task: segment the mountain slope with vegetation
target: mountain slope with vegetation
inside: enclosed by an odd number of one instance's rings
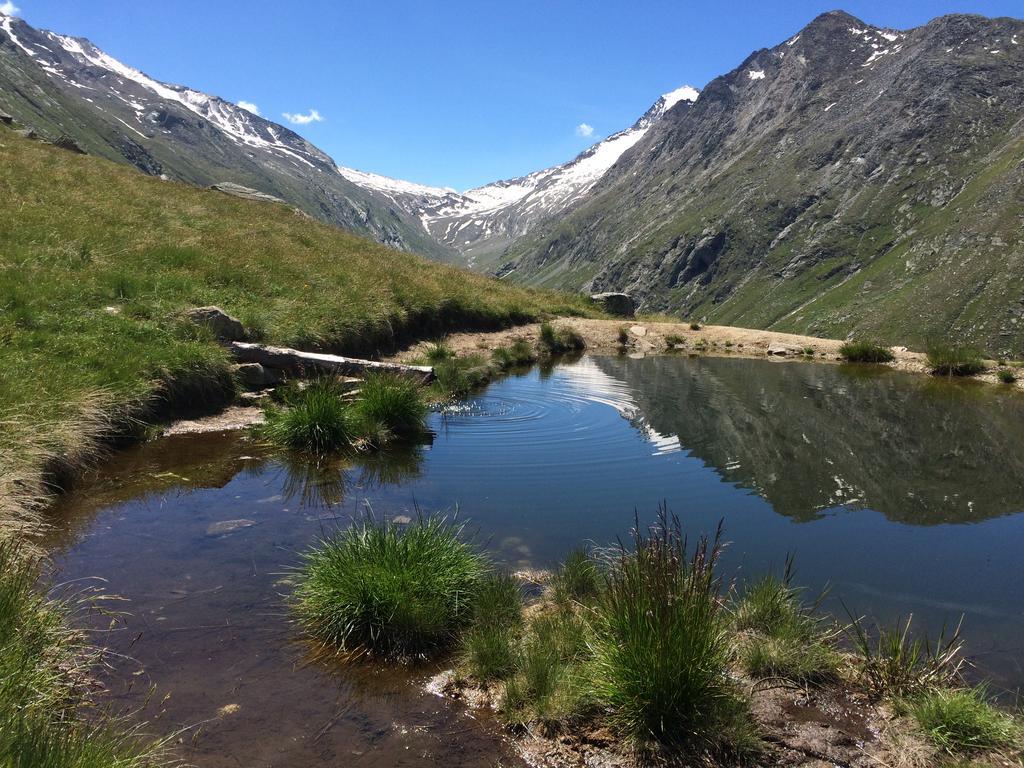
[[[242,319],[251,332],[274,343],[352,354],[374,354],[411,339],[435,336],[459,328],[493,329],[545,315],[587,312],[583,300],[512,286],[396,251],[316,221],[283,204],[253,202],[139,174],[127,167],[31,141],[0,125],[0,393],[0,419],[6,438],[0,449],[0,520],[11,513],[39,482],[38,468],[47,462],[58,475],[92,456],[93,442],[114,426],[123,429],[129,419],[223,402],[233,391],[226,351],[180,314],[191,306],[216,305]]]
[[[753,53],[735,70],[710,82],[689,109],[670,112],[612,170],[584,202],[513,244],[503,271],[526,283],[578,290],[627,290],[642,298],[644,309],[671,311],[719,323],[827,336],[871,335],[892,343],[920,344],[950,336],[980,344],[996,354],[1018,352],[1024,342],[1024,250],[1019,235],[1024,217],[1024,87],[1018,75],[1024,66],[1024,21],[950,15],[908,32],[874,28],[843,12],[822,15],[786,43]]]
[[[336,165],[331,157],[289,129],[224,99],[186,87],[161,82],[119,61],[85,39],[35,29],[21,19],[0,14],[0,109],[50,139],[67,136],[88,152],[131,165],[145,173],[203,186],[231,182],[287,200],[314,216],[401,250],[413,251],[444,260],[453,255],[426,232],[420,221],[399,205],[386,190],[358,183],[358,173]]]

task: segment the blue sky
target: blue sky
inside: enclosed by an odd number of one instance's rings
[[[918,25],[935,16],[955,12],[1024,16],[1023,0],[847,0],[741,0],[712,2],[644,0],[605,2],[574,0],[394,0],[305,0],[14,0],[26,22],[60,32],[87,37],[116,57],[158,79],[182,83],[229,99],[253,102],[264,116],[284,123],[283,113],[308,115],[315,109],[323,120],[293,127],[344,165],[429,184],[460,189],[518,175],[568,160],[595,140],[632,124],[662,93],[687,83],[697,87],[738,65],[752,51],[787,39],[820,12],[839,7],[872,24],[902,28]],[[576,129],[582,122],[594,128],[589,138]]]

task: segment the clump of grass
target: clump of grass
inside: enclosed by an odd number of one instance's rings
[[[531,345],[526,340],[520,339],[509,346],[496,349],[492,352],[492,361],[501,370],[505,370],[529,366],[536,362],[536,355]]]
[[[849,362],[876,363],[888,363],[895,359],[893,352],[888,348],[870,341],[861,340],[844,343],[839,350],[841,356]]]
[[[449,399],[463,397],[485,385],[491,378],[493,373],[487,361],[481,355],[469,355],[462,357],[454,357],[435,365],[434,370],[436,378],[432,388],[439,399]]]
[[[927,691],[903,703],[900,708],[912,716],[936,746],[952,754],[964,754],[1009,749],[1021,749],[1024,732],[1018,722],[1010,715],[997,709],[988,702],[985,689],[979,688],[941,688]]]
[[[601,574],[597,563],[585,548],[577,548],[570,553],[552,576],[551,583],[554,599],[557,604],[567,606],[577,603],[591,605],[599,595],[601,585]]]
[[[983,372],[985,368],[983,361],[979,352],[967,347],[951,345],[934,345],[927,350],[927,363],[933,374],[951,376],[973,376]]]
[[[617,341],[620,346],[626,346],[629,341],[629,335],[627,327],[619,327],[617,334]]]
[[[727,626],[720,597],[721,581],[714,573],[721,549],[720,534],[711,540],[703,536],[689,555],[678,520],[662,510],[659,523],[646,535],[638,529],[633,534],[634,551],[621,550],[609,570],[595,612],[593,676],[592,685],[596,699],[609,708],[612,725],[629,740],[641,746],[653,743],[688,748],[720,747],[720,738],[743,710],[728,677],[730,650]]]
[[[336,378],[317,379],[305,387],[293,386],[282,388],[276,398],[279,404],[266,408],[265,421],[256,431],[271,442],[287,449],[302,451],[321,456],[342,451],[349,448],[383,448],[396,438],[408,438],[423,432],[428,408],[420,387],[415,381],[391,374],[370,374],[362,382],[358,399],[348,400],[344,398],[346,391]]]
[[[750,633],[741,644],[740,659],[748,674],[756,678],[780,678],[803,684],[823,683],[836,677],[840,659],[839,655],[831,645],[831,638],[822,628],[823,621],[815,615],[816,605],[806,606],[801,599],[801,590],[792,586],[792,559],[788,559],[782,579],[769,574],[755,582],[745,590],[734,611],[734,625],[737,630]]]
[[[681,336],[677,334],[670,334],[665,336],[665,341],[667,348],[672,349],[678,346],[685,345],[685,339]]]
[[[458,635],[473,619],[475,602],[489,567],[485,558],[464,536],[464,528],[440,516],[422,517],[403,527],[367,517],[307,553],[298,574],[293,600],[298,619],[308,632],[325,644],[347,652],[370,652],[386,657],[407,658],[423,655],[451,645]]]
[[[146,744],[135,728],[94,718],[87,721],[80,710],[87,702],[88,668],[99,659],[99,651],[86,646],[81,635],[67,627],[68,615],[73,605],[44,598],[38,591],[38,564],[14,543],[0,543],[0,764],[38,768],[133,768],[160,764],[156,745]]]
[[[912,615],[904,622],[890,628],[878,625],[872,633],[865,627],[862,619],[852,619],[849,632],[856,655],[859,672],[868,689],[879,695],[905,696],[947,685],[957,680],[963,664],[961,635],[959,625],[949,638],[943,629],[934,645],[927,636],[913,635],[911,631]]]
[[[689,328],[694,331],[698,331],[702,329],[700,323],[696,322],[692,322],[689,324]]]
[[[340,388],[335,379],[321,379],[313,382],[303,389],[289,388],[279,396],[287,407],[268,407],[265,412],[265,422],[257,431],[272,443],[288,449],[323,455],[339,451],[350,446],[353,434],[350,406],[342,400]]]
[[[369,374],[362,383],[359,396],[351,407],[355,435],[362,437],[382,433],[404,437],[414,436],[423,432],[428,408],[421,388],[417,382],[409,378],[387,373]]]
[[[425,353],[426,360],[433,365],[437,364],[455,357],[455,354],[451,348],[442,342],[436,342],[429,345]]]
[[[515,656],[513,639],[521,628],[523,621],[522,615],[523,599],[519,583],[508,574],[495,574],[485,579],[479,587],[473,607],[473,622],[462,638],[463,661],[467,672],[481,682],[501,679],[511,673],[514,667]]]
[[[803,348],[802,353],[803,356],[813,357],[815,353],[813,347],[807,346]],[[727,343],[727,346],[731,346],[731,343]]]
[[[540,326],[539,346],[542,352],[547,355],[558,355],[573,352],[580,352],[586,348],[586,343],[582,336],[572,328],[564,326],[557,328],[550,323],[546,322]]]
[[[997,372],[997,377],[1001,383],[1012,384],[1016,381],[1016,375],[1010,370],[1006,369],[1002,369]]]
[[[555,731],[568,719],[585,709],[588,695],[580,667],[589,655],[587,626],[574,612],[560,611],[536,617],[531,623],[516,654],[513,674],[508,678],[502,708],[503,717],[511,724],[522,726],[536,721],[549,733]]]

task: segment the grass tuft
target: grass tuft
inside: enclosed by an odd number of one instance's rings
[[[462,637],[463,665],[468,673],[479,681],[486,682],[503,678],[513,671],[515,662],[513,638],[523,624],[522,608],[523,599],[519,583],[506,573],[488,576],[480,585],[473,607],[473,624]]]
[[[349,405],[341,399],[342,392],[335,379],[321,379],[313,382],[303,389],[289,388],[280,395],[289,407],[283,408],[275,406],[266,409],[265,422],[257,431],[268,440],[284,448],[321,455],[337,452],[351,446],[352,432]]]
[[[1012,384],[1016,381],[1017,377],[1011,370],[1006,369],[1002,369],[997,372],[997,375],[999,381],[1005,384]]]
[[[572,328],[563,326],[557,328],[550,323],[546,322],[540,326],[539,344],[542,353],[552,356],[574,352],[580,352],[586,348],[586,343],[582,336]]]
[[[904,703],[901,708],[912,716],[936,746],[953,754],[960,754],[1022,748],[1024,733],[1020,724],[1010,714],[1000,711],[988,702],[985,689],[979,687],[939,689],[927,691]]]
[[[572,551],[554,573],[551,582],[554,599],[558,605],[569,606],[575,603],[592,605],[600,593],[602,578],[598,565],[586,548],[577,548]]]
[[[526,340],[521,339],[514,342],[511,346],[495,349],[492,354],[492,362],[502,371],[516,368],[521,368],[531,365],[536,361],[537,357],[532,347]]]
[[[957,376],[972,376],[982,373],[985,369],[984,363],[979,352],[968,347],[949,345],[934,345],[927,350],[927,362],[929,367],[934,375]]]
[[[464,528],[442,517],[422,517],[405,527],[377,521],[369,516],[320,545],[304,557],[293,598],[298,619],[305,629],[325,644],[350,653],[371,652],[385,657],[406,658],[420,656],[451,645],[459,632],[473,621],[475,602],[487,571],[487,560],[464,537]]]
[[[888,348],[873,342],[863,340],[847,342],[840,347],[840,355],[849,362],[870,363],[888,363],[895,359],[893,352]],[[813,349],[809,353],[813,355]]]
[[[728,676],[730,652],[727,624],[720,597],[721,581],[714,573],[721,549],[720,535],[712,539],[702,537],[689,555],[678,520],[662,509],[659,523],[646,534],[635,529],[632,552],[621,549],[610,569],[595,612],[593,687],[596,698],[609,707],[611,722],[627,739],[640,746],[652,743],[700,749],[719,745],[719,735],[742,707]]]
[[[927,636],[913,635],[911,629],[913,616],[909,616],[905,622],[890,628],[878,625],[872,633],[865,627],[862,619],[852,618],[849,630],[860,674],[868,689],[879,695],[906,696],[950,684],[958,680],[964,662],[961,651],[963,646],[959,625],[949,638],[943,629],[934,645]]]

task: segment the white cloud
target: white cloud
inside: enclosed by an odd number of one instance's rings
[[[254,114],[258,116],[260,115],[260,110],[258,106],[254,103],[245,100],[241,100],[237,102],[237,106]]]
[[[576,134],[581,137],[587,138],[592,136],[594,132],[594,128],[589,124],[584,122],[580,124],[576,127]]]
[[[283,113],[283,117],[291,123],[297,125],[305,125],[317,122],[322,122],[325,120],[316,109],[312,109],[306,114],[301,114]]]
[[[0,4],[0,14],[12,16],[17,14],[20,12],[20,8],[15,5],[11,0],[7,0]]]

